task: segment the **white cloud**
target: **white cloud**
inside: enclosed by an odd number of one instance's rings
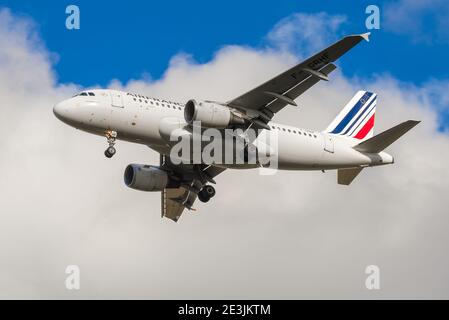
[[[398,161],[395,166],[365,170],[350,188],[337,186],[334,173],[300,172],[282,172],[272,177],[260,177],[256,171],[229,171],[218,178],[218,195],[211,204],[197,204],[199,213],[185,215],[179,224],[159,219],[159,194],[146,194],[127,189],[122,182],[122,172],[128,163],[157,163],[157,156],[145,147],[119,142],[117,158],[109,162],[102,156],[106,141],[74,130],[58,122],[52,114],[52,105],[75,91],[76,87],[57,84],[46,52],[36,39],[30,40],[33,25],[2,10],[0,16],[0,70],[8,70],[8,74],[0,73],[0,93],[3,101],[1,122],[0,191],[1,196],[0,233],[0,298],[117,298],[333,298],[449,297],[447,275],[449,238],[446,228],[448,222],[446,192],[449,186],[449,174],[444,160],[449,156],[449,138],[437,130],[437,114],[426,98],[426,86],[412,89],[388,76],[380,76],[374,80],[348,79],[337,72],[330,83],[321,83],[297,101],[301,108],[287,108],[276,120],[312,128],[324,128],[360,87],[379,92],[377,128],[381,130],[409,118],[423,120],[422,124],[390,149]],[[175,57],[163,77],[152,82],[134,80],[125,86],[130,90],[183,100],[193,97],[225,99],[235,96],[291,65],[297,58],[287,52],[267,48],[263,50],[231,46],[220,50],[210,62],[200,65],[184,55]],[[369,292],[364,289],[365,266],[376,263],[381,269],[381,292]],[[73,264],[81,266],[81,291],[76,293],[65,291],[65,266]]]
[[[396,34],[409,36],[414,41],[420,43],[426,43],[430,44],[438,42],[443,43],[449,43],[449,23],[447,19],[449,12],[449,2],[442,0],[429,0],[425,1],[417,0],[398,0],[393,2],[389,2],[385,7],[383,16],[385,20],[384,26],[388,30]]]
[[[441,126],[447,132],[446,124],[449,118],[449,80],[439,80],[433,79],[425,83],[424,88],[420,91],[422,95],[421,98],[434,108],[439,114]]]
[[[330,15],[324,12],[314,14],[296,13],[283,19],[278,23],[274,27],[269,33],[267,37],[270,44],[284,51],[300,53],[303,55],[309,55],[321,50],[331,41],[336,40],[336,33],[346,21],[346,16],[342,15]]]

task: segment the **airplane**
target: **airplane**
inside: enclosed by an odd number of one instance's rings
[[[119,140],[146,145],[160,154],[160,166],[132,164],[125,169],[124,178],[126,186],[140,191],[161,192],[161,216],[177,222],[185,210],[194,210],[193,205],[197,198],[202,202],[209,202],[216,194],[214,186],[216,177],[228,169],[253,169],[264,165],[257,161],[250,164],[246,160],[241,163],[177,163],[171,153],[173,142],[170,138],[176,129],[183,135],[192,136],[192,129],[196,121],[206,128],[227,129],[242,128],[243,135],[251,128],[263,132],[276,132],[277,136],[277,170],[338,170],[337,184],[350,185],[364,168],[393,164],[395,159],[384,150],[421,121],[409,120],[375,136],[374,129],[377,94],[367,91],[358,91],[324,131],[312,131],[273,122],[273,117],[287,106],[297,106],[296,99],[309,89],[321,81],[329,81],[329,75],[338,67],[333,63],[363,40],[369,41],[370,33],[346,36],[325,49],[254,89],[228,102],[201,101],[192,99],[185,104],[128,92],[102,89],[86,90],[55,105],[52,111],[59,120],[77,129],[106,138],[108,145],[104,155],[111,159],[116,153],[115,143]],[[247,138],[245,148],[256,142]]]

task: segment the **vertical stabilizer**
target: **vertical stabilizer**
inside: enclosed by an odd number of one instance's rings
[[[335,118],[325,131],[329,133],[351,137],[360,140],[365,140],[371,138],[374,134],[375,115],[377,102],[377,94],[365,91],[359,91],[347,104],[336,118]]]

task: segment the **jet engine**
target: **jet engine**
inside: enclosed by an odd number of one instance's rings
[[[222,129],[226,128],[230,125],[239,124],[244,124],[244,119],[238,116],[234,113],[227,106],[212,102],[204,101],[189,100],[185,107],[184,115],[185,119],[188,124],[193,124],[194,121],[199,121],[203,127],[212,128]]]
[[[172,188],[177,187],[175,182],[171,179],[167,172],[157,167],[146,165],[134,164],[130,164],[126,169],[124,175],[124,180],[126,185],[130,188],[141,191],[162,191],[166,188]]]

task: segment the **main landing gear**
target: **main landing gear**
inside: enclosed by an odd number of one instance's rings
[[[117,134],[117,132],[113,131],[107,131],[106,134],[107,141],[109,145],[109,146],[104,153],[107,158],[111,158],[116,154],[116,150],[114,146],[116,142]]]
[[[198,198],[201,202],[205,203],[209,202],[211,198],[212,198],[216,195],[216,191],[214,187],[209,185],[206,185],[198,194]]]

